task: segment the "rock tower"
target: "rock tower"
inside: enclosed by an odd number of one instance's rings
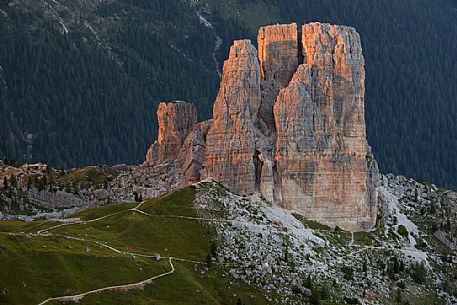
[[[249,39],[235,41],[224,64],[220,89],[214,105],[212,120],[197,124],[195,107],[188,103],[162,103],[159,108],[159,141],[153,145],[148,153],[147,163],[154,164],[175,158],[185,183],[194,183],[206,178],[220,182],[235,193],[248,195],[258,193],[271,202],[325,224],[353,231],[370,230],[376,222],[379,180],[377,165],[367,143],[364,114],[365,74],[360,35],[352,27],[315,23],[307,24],[299,28],[295,23],[286,25],[275,25],[261,28],[258,35],[258,52]]]

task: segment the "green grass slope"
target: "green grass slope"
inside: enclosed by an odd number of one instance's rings
[[[244,285],[234,283],[222,276],[224,266],[213,262],[207,270],[206,262],[215,234],[212,228],[204,222],[190,218],[198,215],[192,204],[195,194],[194,188],[187,188],[153,200],[145,202],[138,207],[134,204],[108,206],[89,210],[73,216],[89,222],[58,226],[62,223],[39,221],[26,223],[22,222],[0,222],[0,304],[14,305],[38,304],[51,297],[78,294],[109,286],[136,283],[170,271],[169,257],[173,257],[174,273],[160,278],[145,286],[143,290],[109,291],[88,295],[77,304],[236,304],[239,297],[246,304],[264,304],[268,303],[259,291]],[[162,256],[159,261],[154,257],[157,252]],[[58,300],[47,304],[61,304]],[[143,212],[134,211],[135,206]],[[174,216],[184,216],[189,218],[180,218]]]

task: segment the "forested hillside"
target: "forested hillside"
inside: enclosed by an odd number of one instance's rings
[[[155,106],[160,100],[187,99],[196,103],[202,119],[210,115],[219,80],[214,57],[221,65],[232,39],[243,37],[255,39],[258,26],[279,22],[304,22],[318,21],[352,25],[361,33],[366,62],[367,80],[366,113],[368,138],[382,171],[422,178],[444,186],[457,188],[457,142],[457,24],[457,6],[455,1],[445,0],[430,1],[420,0],[336,0],[332,1],[290,0],[201,1],[115,0],[101,2],[92,0],[29,1],[0,1],[0,64],[3,68],[4,86],[0,82],[1,132],[0,153],[12,158],[50,162],[56,165],[71,166],[94,163],[140,162],[155,133],[152,121]],[[218,48],[218,36],[223,44]]]
[[[153,140],[155,132],[153,122],[155,106],[160,100],[179,99],[188,99],[196,102],[201,114],[209,116],[219,80],[212,55],[215,45],[215,35],[199,20],[194,8],[179,1],[110,1],[101,3],[97,1],[69,1],[31,1],[11,2],[13,6],[2,4],[0,18],[0,64],[3,68],[6,87],[2,91],[8,90],[6,111],[1,111],[7,125],[3,130],[5,136],[0,143],[0,154],[15,159],[49,162],[54,165],[71,166],[99,163],[113,164],[122,162],[137,163],[142,161],[147,147]]]

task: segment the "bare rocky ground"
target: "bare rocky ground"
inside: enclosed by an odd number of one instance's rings
[[[216,184],[208,183],[199,185],[196,203],[200,208],[212,207],[211,212],[203,217],[225,219],[214,223],[218,231],[220,252],[218,259],[222,262],[243,264],[227,270],[227,275],[235,281],[241,280],[263,289],[273,298],[285,304],[303,304],[303,299],[317,300],[324,299],[331,304],[345,302],[351,304],[457,304],[456,272],[457,268],[456,253],[435,237],[434,232],[441,231],[451,242],[456,230],[455,215],[457,210],[456,193],[439,189],[433,185],[421,184],[405,177],[383,176],[381,192],[382,210],[376,228],[371,232],[350,233],[339,229],[334,230],[290,213],[276,206],[272,206],[257,196],[242,197],[231,194]],[[446,219],[450,219],[450,228],[448,229]]]
[[[154,167],[132,166],[123,165],[112,167],[93,166],[79,169],[63,170],[54,169],[42,164],[16,166],[6,165],[0,161],[0,219],[10,219],[31,220],[39,218],[56,218],[63,217],[88,208],[104,205],[138,201],[159,196],[183,186],[182,182],[178,175],[170,174],[175,172],[175,164],[171,161]]]

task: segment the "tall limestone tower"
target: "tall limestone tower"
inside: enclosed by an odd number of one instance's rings
[[[214,104],[213,119],[199,124],[189,134],[180,154],[187,164],[194,164],[191,182],[209,178],[221,183],[235,193],[244,194],[260,193],[267,200],[319,222],[353,231],[370,230],[376,222],[379,180],[377,166],[366,140],[366,132],[364,115],[365,73],[360,37],[354,28],[318,23],[305,24],[300,28],[295,23],[286,25],[277,25],[261,28],[258,37],[258,52],[249,40],[235,41],[225,62],[219,92]],[[194,148],[188,143],[198,143],[199,153],[188,153]],[[191,118],[180,118],[180,121],[193,121],[194,113],[190,111]]]

